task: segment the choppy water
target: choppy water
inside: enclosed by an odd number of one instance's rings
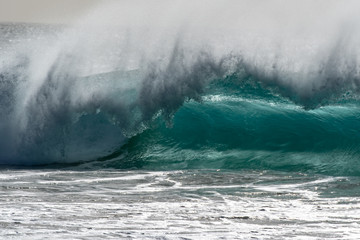
[[[359,221],[360,201],[358,195],[360,188],[360,179],[356,177],[332,177],[268,171],[225,171],[203,170],[173,171],[115,171],[43,170],[15,170],[1,171],[0,222],[2,238],[7,239],[117,239],[121,238],[126,239],[358,239],[360,235]]]

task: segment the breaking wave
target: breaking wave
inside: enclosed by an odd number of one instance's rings
[[[294,5],[283,1],[271,1],[272,4],[229,0],[224,2],[208,1],[203,12],[187,11],[204,5],[204,1],[159,1],[157,5],[125,1],[119,3],[101,4],[73,26],[52,26],[36,24],[1,24],[0,29],[0,136],[0,163],[4,165],[36,165],[58,163],[76,163],[91,162],[96,165],[125,168],[178,169],[193,168],[222,168],[231,169],[252,168],[297,170],[339,175],[358,175],[359,143],[359,92],[360,88],[359,57],[360,26],[357,21],[356,2],[351,2],[341,11],[337,10],[340,3],[326,1],[327,11],[319,11],[326,3],[306,1]],[[285,10],[278,13],[279,5]]]

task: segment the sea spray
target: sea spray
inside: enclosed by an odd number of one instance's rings
[[[358,48],[359,27],[355,1],[349,1],[347,7],[340,3],[320,1],[314,5],[307,1],[300,3],[280,1],[228,1],[223,2],[213,1],[136,1],[106,2],[100,4],[76,23],[70,26],[45,27],[53,30],[39,31],[46,26],[28,26],[35,33],[24,36],[16,24],[3,27],[0,62],[1,120],[0,130],[4,140],[0,142],[1,162],[7,164],[40,164],[56,162],[75,162],[93,160],[111,153],[122,146],[126,140],[151,127],[155,118],[161,116],[169,123],[179,108],[189,100],[201,101],[212,92],[216,91],[222,95],[231,97],[229,92],[253,91],[243,85],[249,83],[267,91],[271,99],[277,97],[284,101],[290,100],[295,104],[306,109],[314,109],[321,106],[343,102],[357,102],[359,85]],[[227,82],[231,77],[230,88],[214,90],[213,81]],[[254,94],[243,96],[263,99],[270,104],[269,98]]]

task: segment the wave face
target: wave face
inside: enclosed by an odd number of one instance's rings
[[[350,0],[346,5],[333,1],[304,1],[296,3],[278,0],[264,2],[252,1],[198,1],[158,1],[156,5],[148,1],[126,1],[100,4],[72,26],[56,26],[25,24],[1,24],[0,29],[0,136],[0,165],[38,165],[91,162],[93,166],[127,168],[174,169],[204,168],[289,170],[337,175],[359,175],[359,98],[360,82],[359,55],[360,28],[357,11],[359,3]]]
[[[217,87],[203,96],[201,102],[189,101],[175,114],[171,127],[167,126],[160,119],[152,128],[132,138],[117,152],[104,160],[114,159],[103,163],[107,166],[118,168],[143,168],[167,170],[182,169],[227,169],[232,170],[251,169],[293,171],[308,172],[335,175],[359,175],[358,161],[360,154],[359,142],[360,112],[359,104],[355,101],[346,101],[314,109],[307,110],[278,95],[273,95],[272,90],[263,89],[258,85],[248,85],[254,82],[244,84],[244,79],[232,78],[231,81],[237,81],[238,86],[234,88],[234,83],[219,90],[218,84],[213,84]]]

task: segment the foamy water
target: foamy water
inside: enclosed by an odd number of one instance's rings
[[[0,222],[1,227],[0,234],[4,239],[94,239],[102,238],[111,239],[259,239],[356,239],[360,238],[359,221],[360,201],[354,192],[359,189],[359,178],[314,176],[304,174],[258,171],[225,172],[200,170],[196,171],[153,172],[143,171],[105,171],[43,170],[15,170],[1,171]]]

